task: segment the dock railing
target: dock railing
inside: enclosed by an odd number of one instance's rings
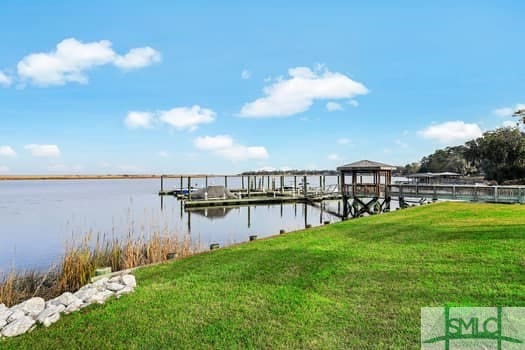
[[[515,203],[525,203],[525,186],[488,186],[466,185],[454,185],[450,184],[444,185],[429,185],[407,184],[392,184],[390,193],[392,197],[403,197],[430,198],[434,200],[442,199],[484,202]]]

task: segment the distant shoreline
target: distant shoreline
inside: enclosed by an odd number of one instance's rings
[[[0,181],[19,180],[88,180],[111,179],[139,179],[160,178],[160,175],[0,175]]]
[[[0,181],[32,180],[109,180],[132,179],[160,179],[161,175],[156,174],[135,174],[131,175],[121,174],[115,175],[0,175]],[[196,178],[208,176],[210,177],[219,176],[225,176],[223,175],[202,175],[198,174],[196,175],[188,174],[173,175],[162,175],[165,178],[171,178],[188,177],[188,176]],[[227,175],[230,176],[237,176],[235,175]]]
[[[280,173],[278,174],[265,174],[251,175],[243,174],[245,175],[237,174],[161,174],[126,174],[104,175],[28,175],[0,175],[0,181],[32,180],[107,180],[130,179],[160,179],[162,175],[165,178],[172,178],[189,177],[193,178],[216,177],[222,177],[226,176],[231,177],[266,176],[305,176],[302,174],[284,174]],[[322,175],[323,174],[306,174],[306,176],[317,176]],[[329,177],[333,175],[325,175]]]

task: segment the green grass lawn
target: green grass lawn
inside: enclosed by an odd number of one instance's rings
[[[451,305],[486,306],[525,306],[525,206],[459,203],[442,203],[310,229],[220,250],[165,264],[136,270],[138,286],[134,294],[65,317],[48,329],[40,326],[30,334],[0,342],[0,348],[17,349],[115,349],[284,348],[419,349],[420,307]]]

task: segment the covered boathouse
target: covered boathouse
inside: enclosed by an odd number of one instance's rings
[[[366,213],[373,214],[390,211],[390,204],[391,200],[390,187],[392,180],[392,172],[397,167],[379,162],[367,160],[363,160],[344,165],[336,168],[340,175],[341,183],[341,191],[343,199],[344,213],[344,217],[359,217]]]

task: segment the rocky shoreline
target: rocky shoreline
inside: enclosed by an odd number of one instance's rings
[[[95,303],[102,304],[107,300],[112,297],[118,298],[123,295],[131,293],[136,286],[136,278],[127,271],[110,277],[103,277],[90,284],[84,286],[74,293],[66,292],[55,298],[46,301],[42,298],[38,297],[34,297],[9,308],[0,303],[0,338],[5,337],[12,337],[20,335],[32,330],[38,323],[48,327],[59,320],[61,314],[69,314]]]

